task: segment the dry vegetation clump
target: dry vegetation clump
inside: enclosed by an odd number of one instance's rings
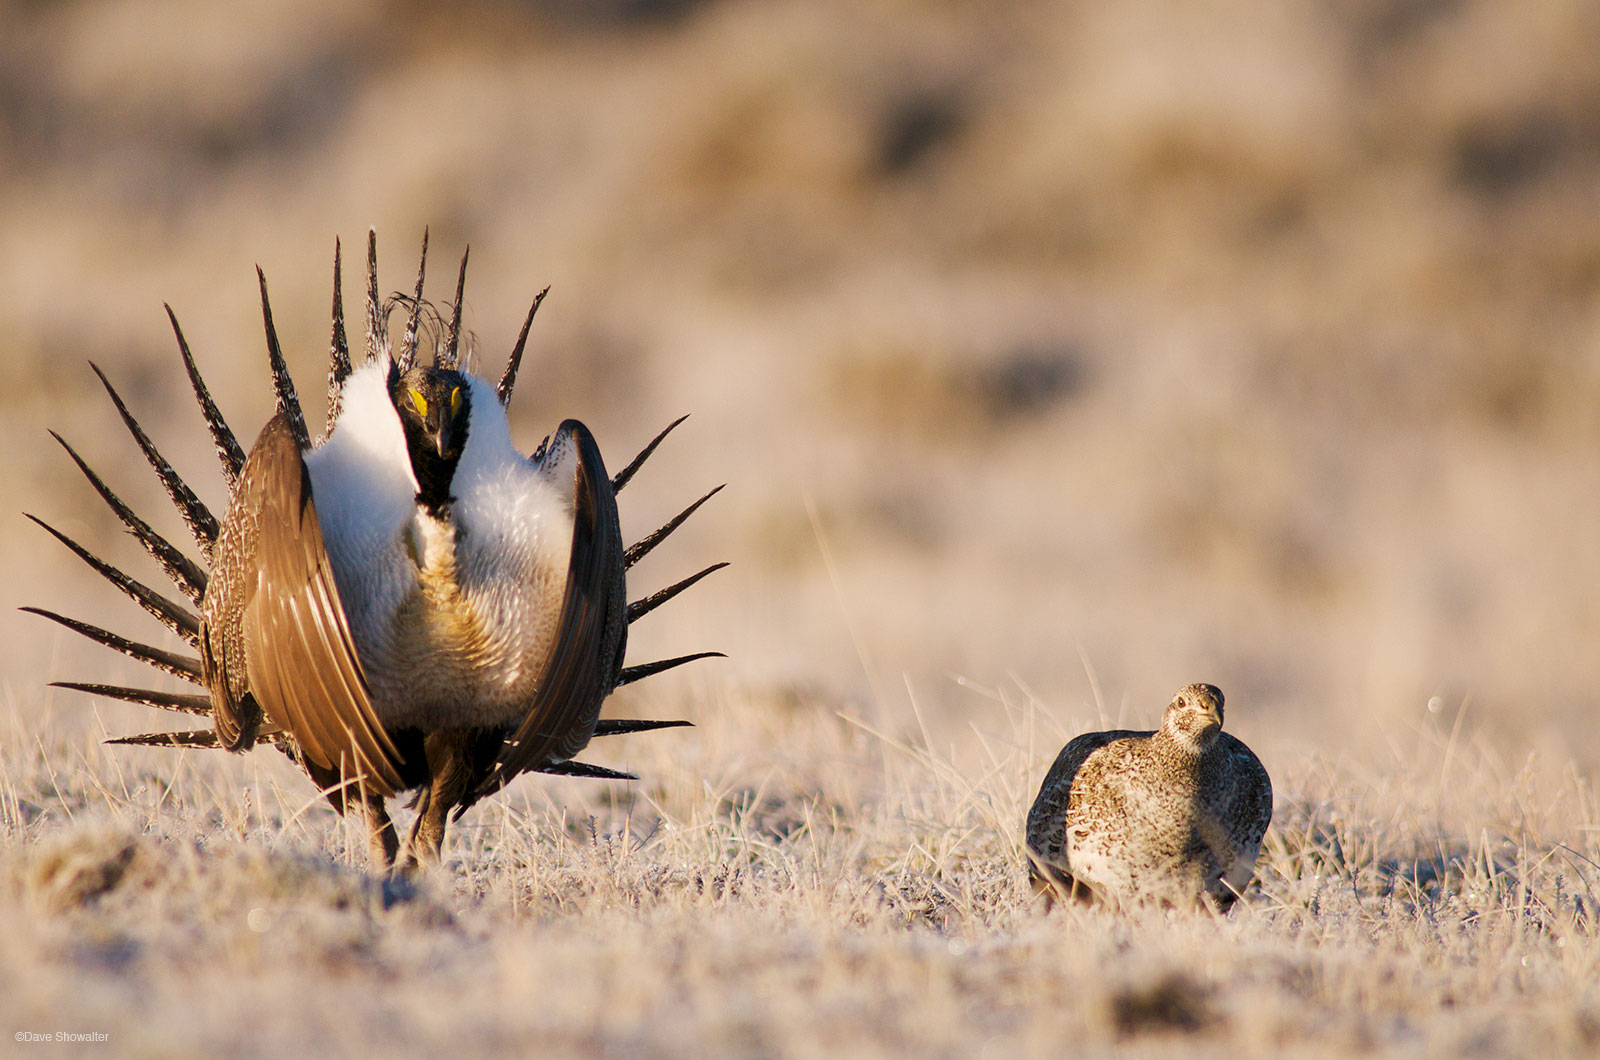
[[[772,697],[728,686],[687,710],[699,727],[622,750],[641,783],[527,782],[469,814],[446,847],[446,866],[412,885],[375,879],[362,872],[361,836],[311,797],[303,777],[268,753],[239,757],[101,748],[82,724],[52,713],[24,739],[13,714],[0,767],[0,902],[12,927],[0,944],[0,1019],[19,1027],[61,1024],[109,1031],[119,1053],[271,1055],[311,1047],[374,1055],[388,1048],[459,1048],[483,1055],[521,1055],[535,1042],[549,1054],[1028,1056],[1139,1047],[1186,1055],[1578,1052],[1600,1046],[1599,817],[1594,784],[1574,771],[1509,765],[1462,732],[1420,727],[1374,772],[1294,749],[1267,755],[1280,795],[1254,887],[1230,917],[1150,911],[1126,917],[1068,906],[1047,914],[1031,897],[1018,847],[1024,811],[1060,736],[1037,703],[1008,696],[946,754],[929,750],[915,719],[843,720],[829,701],[799,695],[777,710]]]

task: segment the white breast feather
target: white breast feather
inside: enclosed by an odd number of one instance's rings
[[[570,460],[547,459],[543,467],[532,464],[513,444],[505,414],[491,385],[476,377],[469,377],[471,412],[466,445],[452,482],[455,515],[461,531],[457,547],[457,578],[471,608],[500,655],[499,673],[484,673],[482,678],[508,688],[524,677],[527,665],[540,661],[554,638],[571,550]]]
[[[305,457],[322,535],[359,652],[380,640],[398,608],[417,586],[416,574],[399,545],[400,536],[414,514],[417,485],[410,465],[400,421],[387,391],[388,359],[384,357],[353,372],[343,386],[341,414],[328,441]]]

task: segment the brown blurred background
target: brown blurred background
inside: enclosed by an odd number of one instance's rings
[[[1272,3],[637,0],[423,3],[10,2],[0,5],[0,393],[6,415],[6,604],[42,603],[154,638],[156,627],[20,517],[24,507],[156,578],[44,431],[58,428],[141,509],[181,536],[84,362],[100,362],[178,465],[220,505],[215,468],[160,306],[170,300],[235,428],[252,436],[270,409],[253,266],[263,267],[302,391],[320,411],[333,237],[358,261],[367,227],[378,228],[383,290],[409,288],[422,226],[432,226],[434,299],[447,301],[462,244],[472,244],[466,311],[486,375],[498,371],[534,292],[549,283],[513,411],[525,446],[567,415],[587,420],[617,465],[675,415],[694,415],[622,497],[630,537],[646,532],[714,483],[730,487],[636,572],[642,590],[724,557],[735,566],[638,625],[632,661],[715,646],[732,656],[638,692],[664,700],[750,688],[753,711],[798,688],[806,708],[907,716],[908,695],[942,724],[1005,728],[1001,704],[1031,695],[1071,728],[1095,719],[1092,670],[1110,718],[1148,724],[1182,682],[1210,679],[1229,692],[1229,726],[1256,744],[1316,741],[1332,755],[1367,755],[1417,724],[1449,724],[1469,696],[1468,730],[1600,763],[1600,201],[1600,8],[1588,0],[1288,0]],[[7,607],[0,663],[10,710],[90,713],[86,701],[39,692],[47,677],[127,681],[139,668]],[[139,712],[106,706],[107,725],[126,732]],[[358,313],[359,269],[345,284]]]

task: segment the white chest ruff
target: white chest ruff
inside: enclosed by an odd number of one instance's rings
[[[385,393],[367,410],[355,385],[367,369],[348,380],[341,422],[327,444],[307,459],[328,551],[378,719],[388,728],[490,727],[517,723],[533,694],[556,639],[571,547],[572,515],[554,481],[515,450],[492,388],[473,378],[473,413],[468,440],[451,486],[454,502],[445,521],[420,510],[399,424]],[[362,443],[341,440],[353,411],[365,430]]]
[[[447,523],[420,512],[403,532],[405,550],[415,563],[415,588],[399,606],[380,644],[372,647],[388,659],[381,676],[372,680],[375,709],[387,725],[425,727],[507,725],[519,721],[535,691],[557,636],[571,543],[571,524],[558,499],[532,477],[493,505],[472,505],[459,497],[455,520]]]

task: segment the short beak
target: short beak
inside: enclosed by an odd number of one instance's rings
[[[455,429],[454,417],[447,405],[440,403],[436,406],[438,419],[437,424],[429,424],[433,428],[431,432],[437,453],[441,459],[445,457],[448,451],[454,447],[455,437]]]

